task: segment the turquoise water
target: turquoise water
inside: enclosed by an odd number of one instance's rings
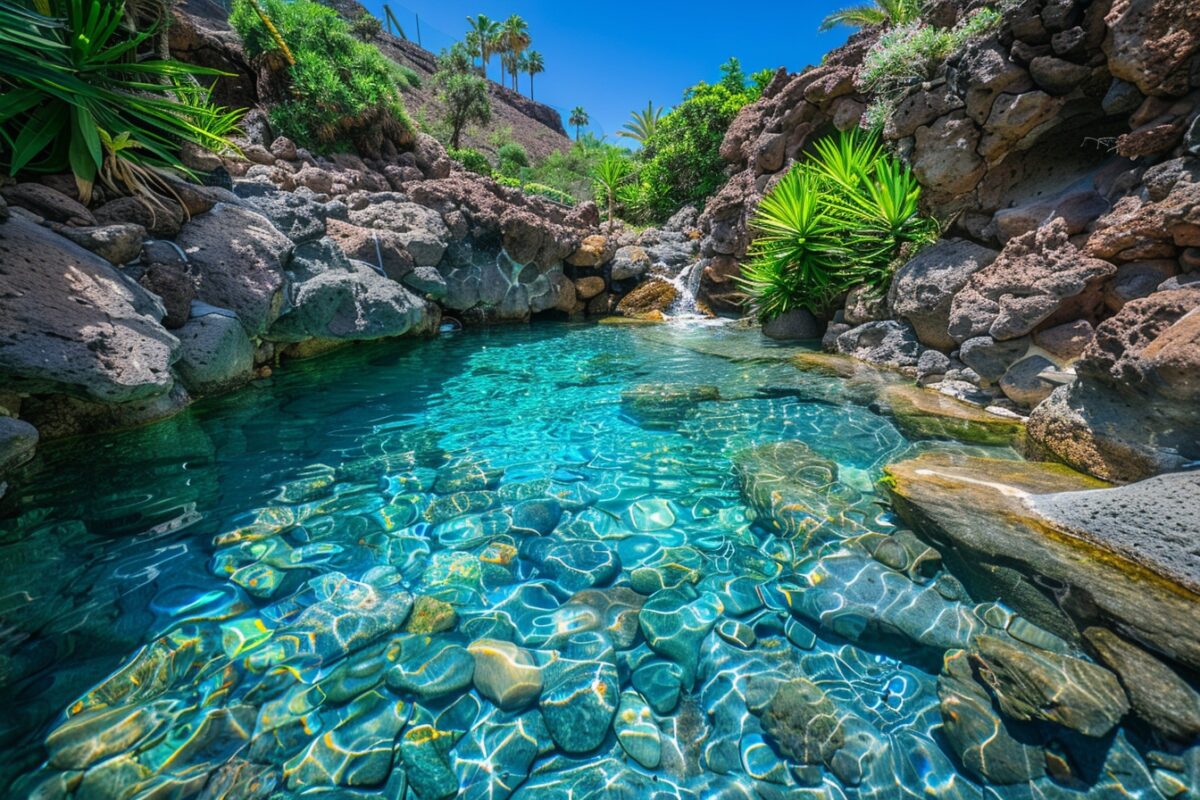
[[[942,734],[936,681],[943,653],[980,631],[1011,628],[1011,611],[975,601],[905,533],[873,486],[886,463],[942,443],[911,443],[842,381],[801,373],[756,333],[725,328],[620,328],[555,325],[456,334],[429,341],[362,346],[277,371],[276,376],[145,430],[49,446],[0,506],[0,684],[6,712],[0,719],[0,783],[12,796],[137,797],[570,797],[1023,798],[1160,796],[1135,741],[1123,730],[1102,743],[1064,744],[1085,780],[1049,777],[991,788],[965,770]],[[801,675],[818,687],[837,728],[807,765],[786,759],[762,718],[764,688]],[[908,568],[884,567],[880,535],[909,549]]]

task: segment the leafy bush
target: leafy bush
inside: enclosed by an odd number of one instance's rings
[[[331,9],[310,0],[258,0],[295,62],[288,67],[291,98],[270,109],[271,124],[280,132],[308,148],[323,152],[350,147],[370,151],[384,138],[399,140],[412,130],[398,88],[409,85],[410,75],[380,53],[375,47],[355,39],[348,24]],[[234,0],[230,22],[240,35],[250,58],[286,55],[249,0]]]
[[[593,199],[591,174],[596,164],[611,150],[622,150],[614,145],[603,143],[593,135],[585,133],[580,140],[574,142],[566,152],[554,152],[522,172],[521,177],[528,183],[542,184],[572,197],[577,203]]]
[[[571,206],[576,205],[576,199],[569,194],[558,190],[552,187],[537,183],[527,182],[520,187],[528,194],[539,195],[563,204]]]
[[[523,146],[516,142],[508,142],[500,147],[497,153],[497,170],[504,176],[517,177],[522,169],[529,167],[530,163],[527,152]]]
[[[686,91],[682,102],[663,117],[643,144],[639,157],[641,164],[637,183],[624,191],[622,201],[631,217],[637,221],[663,221],[685,204],[701,204],[725,182],[724,163],[718,152],[725,133],[740,109],[762,95],[759,85],[747,86],[739,64],[733,58],[722,69],[724,76],[718,84],[699,83]]]
[[[468,171],[487,177],[492,176],[493,172],[491,164],[483,154],[471,148],[449,148],[447,152],[449,157],[461,164]]]
[[[14,176],[23,169],[53,173],[68,168],[73,171],[82,201],[88,202],[97,176],[112,189],[142,195],[163,185],[154,170],[165,169],[187,173],[177,157],[180,144],[187,141],[218,153],[233,149],[226,136],[233,132],[242,113],[213,106],[209,91],[193,82],[193,78],[220,75],[215,71],[173,61],[139,57],[157,31],[130,32],[121,25],[127,10],[119,0],[61,0],[41,6],[58,16],[49,17],[34,13],[5,0],[0,0],[0,157],[0,165]]]
[[[470,54],[460,42],[438,55],[438,70],[432,79],[439,90],[438,97],[445,109],[443,123],[449,130],[449,143],[452,148],[459,148],[461,136],[467,125],[474,122],[484,126],[491,120],[491,108],[486,81],[476,73]]]
[[[365,42],[369,42],[379,37],[382,32],[382,24],[379,19],[369,12],[364,10],[350,22],[350,29],[352,34],[357,38]]]
[[[915,21],[895,27],[882,35],[866,56],[857,81],[862,89],[875,93],[877,97],[867,115],[868,124],[872,126],[885,124],[895,104],[909,87],[933,77],[939,67],[946,59],[973,39],[994,29],[1001,20],[1001,14],[989,8],[981,8],[951,29],[938,28]]]
[[[761,319],[766,320],[798,307],[822,314],[839,295],[863,283],[881,293],[890,281],[894,259],[905,245],[920,245],[936,239],[939,230],[935,221],[919,214],[920,187],[909,168],[882,150],[877,134],[855,132],[819,141],[812,156],[792,169],[763,199],[751,224],[757,235],[739,281]]]

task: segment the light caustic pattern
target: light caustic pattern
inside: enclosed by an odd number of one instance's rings
[[[1158,797],[1155,774],[1125,730],[1097,742],[1061,737],[1055,759],[1076,765],[1051,775],[1038,748],[997,737],[991,705],[961,693],[950,700],[965,716],[946,737],[939,700],[941,662],[983,633],[1007,641],[1036,629],[996,603],[975,603],[933,550],[898,525],[874,487],[884,464],[920,449],[955,445],[910,442],[835,379],[805,375],[755,333],[715,327],[635,329],[558,325],[365,346],[283,370],[275,377],[152,428],[45,449],[38,467],[0,507],[3,637],[0,682],[6,697],[0,784],[15,797],[589,797],[999,798]],[[981,778],[979,763],[1003,762],[1004,784]]]

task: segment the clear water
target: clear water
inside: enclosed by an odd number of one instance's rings
[[[985,787],[965,772],[943,740],[936,685],[943,649],[987,624],[1004,626],[1010,612],[945,591],[952,581],[892,573],[865,554],[863,534],[893,534],[898,524],[873,487],[883,465],[921,448],[957,445],[909,442],[838,380],[802,374],[756,333],[716,326],[637,328],[554,325],[457,334],[430,341],[375,344],[284,368],[273,378],[144,430],[45,447],[16,490],[0,501],[0,749],[0,783],[12,796],[139,797],[479,797],[646,797],[949,798],[1158,797],[1145,761],[1123,733],[1084,748],[1095,763],[1090,784],[1065,785],[1048,777],[1014,786]],[[814,490],[796,535],[786,535],[746,504],[732,462],[751,448],[791,439],[838,463],[838,480]],[[785,764],[754,711],[754,682],[802,675],[818,685],[837,709],[845,741],[831,764]],[[472,684],[466,645],[482,637],[513,640],[528,648],[544,679],[541,703],[571,704],[573,685],[601,706],[548,730],[548,705],[501,710]],[[631,615],[629,584],[677,583],[675,613],[655,612],[656,655]],[[657,698],[661,711],[643,711],[634,734],[616,738],[602,677]],[[789,610],[785,590],[799,587],[817,607],[853,607],[901,635],[875,640],[852,626],[820,625],[821,609]],[[452,629],[408,634],[412,596],[441,599],[457,612]],[[664,385],[717,387],[699,403],[637,405],[627,392]],[[861,591],[885,572],[893,608],[879,610]],[[643,743],[657,738],[659,755],[652,769],[630,755]],[[567,664],[597,679],[552,687]],[[623,707],[615,726],[626,733],[632,719]]]

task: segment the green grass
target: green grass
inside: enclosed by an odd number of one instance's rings
[[[260,0],[260,4],[294,57],[295,65],[282,64],[288,71],[290,98],[272,108],[269,115],[275,129],[305,147],[321,152],[355,149],[365,153],[377,148],[383,139],[401,140],[413,130],[400,95],[400,89],[411,85],[414,74],[384,57],[376,47],[353,37],[350,26],[331,9],[310,0]],[[230,21],[243,40],[248,57],[257,58],[269,54],[277,58],[284,57],[277,43],[248,0],[234,0]]]

